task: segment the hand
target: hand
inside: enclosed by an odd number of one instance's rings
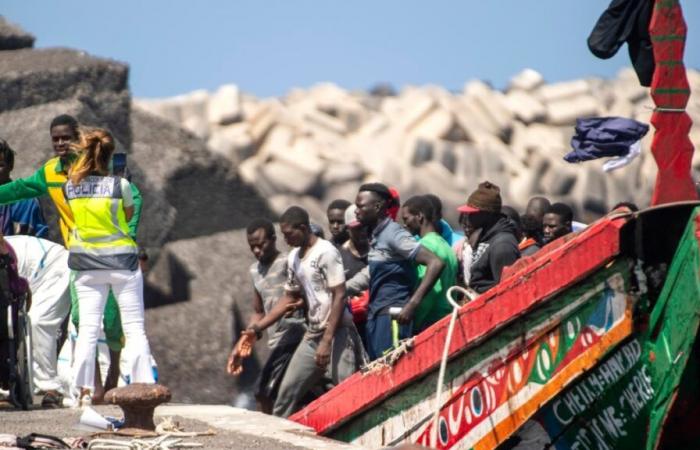
[[[291,317],[297,309],[299,309],[303,307],[304,306],[304,302],[303,298],[301,298],[297,300],[288,304],[286,308],[285,318],[286,317]]]
[[[327,365],[328,365],[330,361],[331,351],[331,344],[324,339],[319,343],[315,356],[316,365],[321,369],[325,369]]]
[[[239,348],[240,355],[243,359],[251,356],[257,337],[253,330],[244,330],[241,334],[241,338],[236,346]]]
[[[397,322],[403,325],[411,323],[413,319],[414,313],[415,313],[416,305],[409,301],[402,309],[397,318]]]
[[[243,369],[242,363],[243,359],[240,354],[240,346],[237,344],[232,350],[229,356],[226,369],[228,374],[234,376],[240,375],[242,373]]]

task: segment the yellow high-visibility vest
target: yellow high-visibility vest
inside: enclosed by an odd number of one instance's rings
[[[76,185],[69,180],[65,185],[64,193],[71,211],[74,223],[68,237],[69,267],[74,270],[114,269],[121,270],[138,270],[137,245],[129,235],[129,229],[124,211],[120,177],[110,176],[89,176]]]

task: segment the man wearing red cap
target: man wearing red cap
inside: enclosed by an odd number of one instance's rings
[[[471,245],[473,251],[471,261],[463,261],[464,264],[470,264],[470,274],[469,287],[479,293],[483,293],[499,282],[504,267],[512,265],[520,256],[515,226],[501,211],[502,202],[499,187],[485,180],[469,197],[466,204],[459,207],[460,217],[460,223],[464,229],[466,238],[464,245]]]

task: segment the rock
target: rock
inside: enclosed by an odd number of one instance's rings
[[[509,91],[518,90],[528,92],[533,90],[544,84],[544,78],[540,73],[532,69],[527,68],[512,77],[509,83]]]
[[[362,181],[349,181],[346,182],[330,185],[326,188],[320,203],[321,207],[327,207],[334,199],[344,199],[354,203],[355,199]]]
[[[573,98],[566,98],[547,103],[547,116],[549,124],[558,125],[574,125],[577,118],[591,117],[600,114],[600,106],[598,102],[594,97],[587,95],[583,95]]]
[[[466,139],[466,134],[457,122],[454,116],[451,112],[441,108],[437,108],[433,110],[410,130],[410,134],[420,138],[429,139],[445,139],[457,141]]]
[[[159,382],[168,386],[179,403],[230,403],[237,390],[252,390],[261,363],[267,354],[267,346],[264,339],[257,344],[253,356],[244,363],[244,373],[237,379],[226,375],[225,364],[234,340],[247,325],[252,313],[252,285],[247,269],[255,261],[247,245],[245,229],[238,229],[166,243],[157,261],[146,277],[151,290],[146,290],[146,330],[154,357],[159,365]],[[278,239],[278,245],[283,246],[283,239]],[[274,218],[271,214],[258,217]]]
[[[236,85],[228,84],[220,87],[211,97],[208,102],[206,115],[209,123],[220,125],[228,125],[242,120],[242,112],[240,94],[238,87]]]
[[[525,123],[529,123],[537,121],[542,121],[546,116],[546,110],[543,104],[534,96],[522,90],[510,90],[505,96],[504,102],[506,106],[512,113],[518,119]]]
[[[313,191],[319,180],[320,172],[314,172],[306,170],[298,166],[293,165],[286,161],[274,160],[262,166],[259,172],[273,188],[275,193],[289,193],[299,195],[307,194]]]
[[[142,430],[152,431],[156,429],[153,419],[154,408],[163,403],[170,401],[171,397],[170,391],[164,386],[156,384],[133,383],[128,385],[112,389],[106,393],[104,398],[107,403],[118,405],[124,413],[124,423],[121,429],[122,431],[129,430],[129,431]]]
[[[237,164],[254,155],[257,150],[249,133],[249,125],[246,123],[240,123],[214,129],[207,143],[208,148],[217,153],[229,159],[235,164]]]
[[[581,213],[582,220],[587,223],[593,220],[608,211],[606,183],[604,174],[599,165],[594,165],[584,163],[576,165],[577,177],[576,182],[571,192],[572,199]]]
[[[139,99],[134,99],[133,105],[143,110],[144,111],[170,121],[178,125],[180,124],[181,120],[180,110],[177,98],[167,99],[149,99],[141,98]]]
[[[128,89],[128,67],[124,64],[91,56],[83,52],[65,49],[22,49],[13,51],[0,52],[0,112],[64,100],[77,99],[86,104],[108,124],[111,131],[127,148],[131,145],[129,118],[131,101]]]
[[[558,101],[591,93],[590,92],[590,85],[584,80],[575,80],[573,81],[561,82],[547,85],[543,85],[537,89],[536,93],[544,103]]]
[[[0,15],[0,50],[14,50],[33,47],[35,39],[33,35],[23,30],[18,26],[8,21],[5,17]]]
[[[480,81],[471,81],[466,84],[464,90],[464,97],[473,99],[479,111],[478,115],[490,121],[497,135],[505,140],[509,136],[513,115],[511,111],[507,108],[504,96],[500,92],[491,90],[486,84]]]
[[[163,235],[169,240],[185,239],[243,227],[254,217],[271,215],[265,201],[250,187],[243,183],[226,159],[209,151],[204,142],[169,122],[138,109],[132,112],[132,127],[135,144],[128,164],[135,166],[134,181],[144,188],[144,200],[153,193],[165,196],[159,201],[144,201],[144,207],[160,209],[162,205],[170,205],[176,212],[173,223],[169,227],[164,215],[155,210],[143,215],[139,233],[146,246],[163,246]]]
[[[350,163],[351,164],[333,163],[328,166],[322,174],[321,180],[325,186],[330,186],[335,184],[339,184],[347,182],[356,182],[362,179],[364,175],[364,170],[359,165]]]

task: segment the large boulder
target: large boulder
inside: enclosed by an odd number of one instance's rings
[[[267,208],[267,202],[252,189],[241,181],[228,159],[213,153],[207,148],[205,142],[171,122],[134,108],[132,116],[132,127],[134,139],[130,163],[134,168],[134,181],[144,188],[144,209],[140,234],[143,244],[150,247],[159,247],[166,241],[192,238],[245,227],[249,221],[256,217],[272,217],[273,213]]]
[[[153,354],[159,366],[160,382],[171,389],[174,401],[184,403],[230,403],[236,390],[236,382],[249,389],[265,349],[264,343],[258,346],[255,357],[247,363],[242,379],[237,380],[225,374],[225,365],[233,340],[246,325],[251,313],[252,286],[248,276],[248,267],[254,261],[247,245],[245,230],[237,230],[167,243],[147,278],[150,288],[167,295],[174,286],[178,291],[169,296],[147,298],[146,327]]]
[[[37,105],[65,100],[76,99],[89,106],[109,127],[115,136],[128,148],[132,142],[129,124],[130,104],[130,95],[128,89],[128,66],[118,62],[91,56],[84,52],[68,49],[52,48],[50,49],[24,49],[0,53],[0,112],[25,108]]]
[[[13,50],[33,47],[35,39],[33,35],[25,31],[18,26],[10,22],[4,17],[0,15],[0,50]]]

